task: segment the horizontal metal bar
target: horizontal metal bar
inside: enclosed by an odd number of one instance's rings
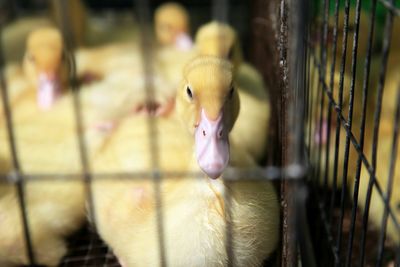
[[[290,179],[297,180],[307,174],[308,167],[297,164],[292,164],[284,168],[274,166],[270,166],[263,168],[259,167],[253,168],[244,168],[228,167],[223,174],[223,179],[228,181],[251,180],[255,181],[264,180],[279,180],[283,177]],[[93,172],[91,175],[93,180],[100,179],[137,180],[151,179],[156,175],[162,174],[162,178],[181,178],[185,177],[198,178],[204,178],[205,174],[201,172],[181,171],[167,171],[153,170],[155,171],[121,172],[99,173]],[[55,181],[71,181],[80,180],[84,181],[84,174],[74,173],[58,174],[60,173],[39,173],[37,174],[24,174],[26,182]],[[7,174],[0,174],[0,183],[16,183],[15,175],[12,172]]]

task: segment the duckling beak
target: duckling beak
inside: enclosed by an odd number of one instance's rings
[[[211,178],[215,179],[219,177],[227,166],[229,159],[229,144],[228,135],[225,129],[223,121],[223,116],[222,111],[216,120],[210,120],[202,108],[201,113],[200,121],[195,131],[196,158],[201,169]]]
[[[189,51],[193,46],[193,42],[189,35],[185,33],[180,33],[175,39],[175,46],[176,46],[178,50],[185,51]]]
[[[37,101],[39,108],[43,109],[44,110],[48,110],[53,105],[56,100],[60,95],[60,85],[59,80],[55,74],[53,73],[40,73],[39,76],[38,84]]]

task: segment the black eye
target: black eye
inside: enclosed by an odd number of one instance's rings
[[[193,97],[193,95],[192,91],[189,86],[187,86],[186,91],[187,94],[190,99],[194,98]]]
[[[233,48],[232,46],[228,53],[227,58],[231,61],[233,61],[233,57],[234,53]]]
[[[234,91],[234,87],[231,87],[230,91],[229,92],[229,98],[232,99]]]

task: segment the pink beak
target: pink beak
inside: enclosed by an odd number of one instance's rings
[[[178,35],[175,40],[175,45],[178,50],[185,51],[189,51],[193,46],[193,42],[189,35],[185,33],[182,33]]]
[[[208,119],[203,108],[202,108],[200,122],[195,131],[195,135],[196,155],[199,166],[209,177],[215,179],[219,177],[227,166],[229,159],[229,145],[228,136],[224,128],[222,117],[222,112],[215,121]]]
[[[41,73],[39,76],[38,88],[37,97],[37,101],[39,108],[44,109],[42,110],[47,110],[52,107],[52,106],[57,99],[61,94],[59,81],[55,75],[50,75],[45,73]]]

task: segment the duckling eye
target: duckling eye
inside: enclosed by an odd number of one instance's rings
[[[231,88],[228,95],[230,100],[231,99],[232,99],[234,91],[234,87],[231,87]]]
[[[231,61],[233,61],[233,57],[234,53],[233,48],[232,46],[228,52],[227,58]]]
[[[192,91],[189,86],[187,86],[186,91],[187,94],[190,99],[193,99],[193,95]]]

